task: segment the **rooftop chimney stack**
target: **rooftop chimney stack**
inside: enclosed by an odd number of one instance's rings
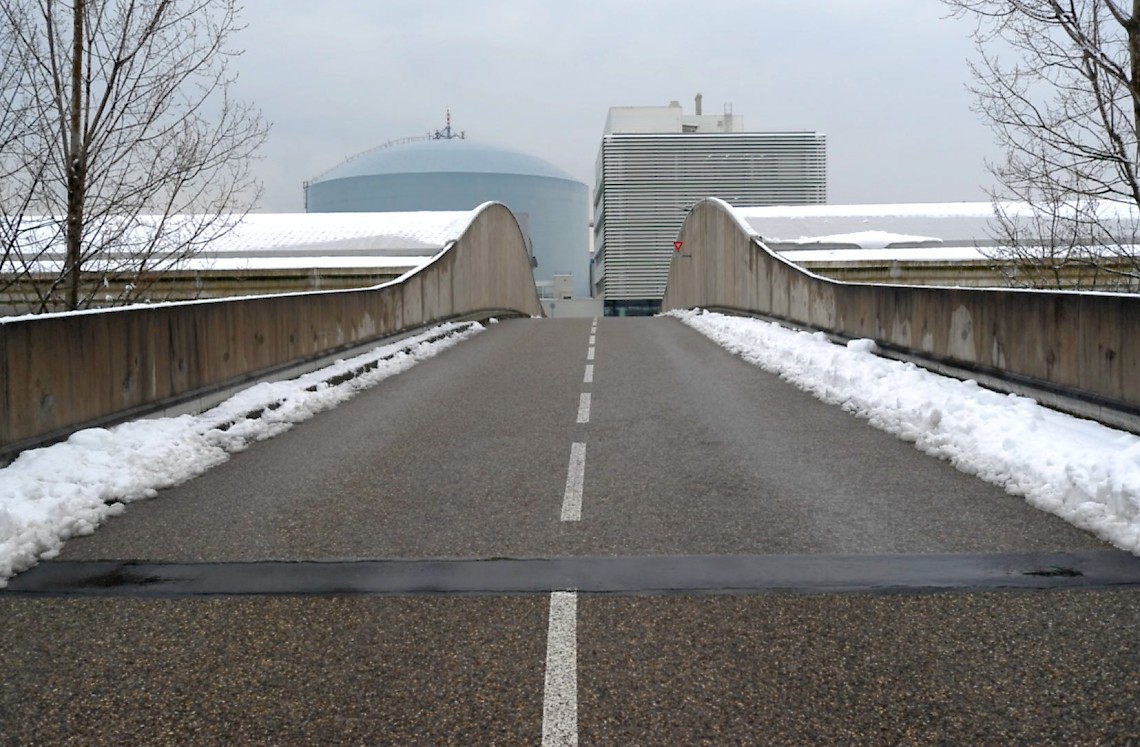
[[[703,98],[701,93],[697,93],[695,97],[695,114],[699,117],[702,113],[702,98]]]

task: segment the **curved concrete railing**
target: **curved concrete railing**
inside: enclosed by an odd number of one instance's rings
[[[151,412],[301,361],[314,359],[404,331],[452,319],[509,315],[542,316],[523,235],[512,213],[502,204],[490,203],[477,208],[467,229],[426,266],[396,281],[372,288],[205,301],[14,319],[0,322],[0,459],[35,444],[61,437],[76,429]]]
[[[970,375],[1009,391],[1027,391],[1047,403],[1135,430],[1140,414],[1140,296],[1063,292],[856,284],[828,280],[806,272],[776,255],[721,201],[712,199],[699,202],[686,218],[679,235],[683,249],[673,258],[662,310],[700,307],[761,315],[851,338],[871,338],[887,351],[933,363],[935,368]]]

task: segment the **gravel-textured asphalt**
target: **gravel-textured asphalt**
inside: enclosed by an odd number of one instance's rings
[[[62,560],[219,561],[545,557],[570,556],[1006,553],[1106,550],[1099,540],[937,460],[733,357],[674,319],[600,319],[592,384],[583,381],[590,320],[517,320],[501,324],[271,441],[254,445],[204,476],[130,508],[91,536],[68,542]],[[577,613],[581,744],[1077,744],[1124,744],[1140,735],[1137,629],[1140,595],[1130,591],[686,596],[582,595]],[[540,740],[548,596],[380,597],[354,595],[153,599],[36,599],[0,593],[0,744],[536,744]],[[562,522],[560,513],[572,443],[587,444],[581,521]],[[576,423],[582,392],[592,393],[590,422]]]
[[[1134,633],[1140,614],[1140,594],[1114,592],[1038,592],[1032,593],[908,595],[582,596],[578,618],[579,731],[581,745],[1126,745],[1140,733],[1140,646]],[[0,745],[302,745],[539,744],[547,597],[527,597],[371,598],[299,597],[192,600],[4,600],[0,608]]]
[[[1140,595],[1133,593],[1063,593],[801,596],[636,597],[587,596],[579,604],[579,726],[582,745],[938,745],[1067,747],[1135,744],[1140,737],[1140,642],[1134,632],[1140,617]]]
[[[0,745],[173,745],[509,745],[538,744],[541,728],[547,601],[544,596],[480,598],[323,598],[301,597],[150,601],[128,600],[2,600],[0,610]]]

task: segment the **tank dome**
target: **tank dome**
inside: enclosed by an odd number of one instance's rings
[[[336,179],[377,175],[424,173],[452,173],[507,174],[542,177],[575,181],[570,175],[540,158],[508,149],[457,138],[452,139],[426,140],[375,149],[343,163],[315,179],[314,183]]]
[[[513,212],[526,238],[535,265],[534,274],[540,291],[552,287],[555,275],[570,275],[576,297],[589,297],[588,187],[541,158],[504,148],[456,137],[405,141],[371,150],[345,161],[305,185],[306,212],[398,212],[470,210],[488,201],[502,202]]]

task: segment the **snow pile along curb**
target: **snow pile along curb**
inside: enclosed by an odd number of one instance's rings
[[[733,317],[696,310],[668,312],[747,361],[775,374],[817,397],[866,419],[874,426],[915,444],[920,450],[951,462],[958,469],[999,485],[1012,494],[1023,496],[1031,505],[1057,515],[1134,554],[1140,554],[1140,437],[1090,421],[1057,413],[1023,396],[999,394],[976,384],[940,376],[911,364],[877,357],[871,340],[855,340],[844,346],[833,344],[821,333],[800,332],[755,319]]]
[[[207,471],[254,442],[271,438],[393,375],[400,373],[485,329],[477,323],[446,324],[291,380],[254,385],[203,414],[132,421],[109,429],[95,428],[76,432],[67,441],[44,448],[26,451],[0,472],[0,588],[17,572],[58,554],[66,538],[92,533],[101,522],[124,511],[126,503],[155,496],[159,489],[180,484]]]

